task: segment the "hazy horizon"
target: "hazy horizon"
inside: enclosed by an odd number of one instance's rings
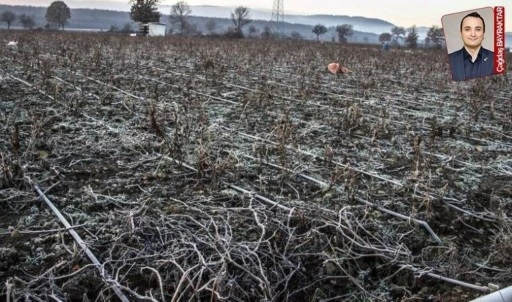
[[[358,16],[381,19],[392,23],[398,26],[409,27],[413,25],[430,27],[434,25],[441,26],[442,15],[489,6],[505,6],[505,28],[507,32],[512,32],[512,21],[508,14],[509,9],[512,9],[511,1],[506,5],[504,0],[494,1],[490,3],[477,0],[453,1],[448,2],[439,0],[423,1],[396,0],[383,2],[379,0],[346,0],[341,4],[336,4],[331,0],[318,0],[314,1],[304,0],[284,1],[284,14],[311,15],[320,14]],[[110,10],[129,11],[130,7],[129,0],[94,0],[90,1],[78,0],[63,0],[71,8],[109,9]],[[197,0],[188,0],[187,3],[192,6],[202,5],[232,7],[243,5],[251,9],[266,10],[271,12],[274,0],[260,0],[257,4],[249,0],[217,0],[213,1]],[[0,4],[14,5],[49,6],[53,0],[0,0]],[[160,1],[160,7],[168,7],[179,1],[167,1]],[[419,14],[410,14],[411,11],[417,11]],[[160,11],[165,14],[169,14],[169,11]]]

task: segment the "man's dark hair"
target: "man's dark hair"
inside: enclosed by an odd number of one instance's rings
[[[485,22],[482,16],[476,12],[473,12],[463,17],[460,24],[460,31],[462,32],[463,21],[468,17],[473,17],[481,19],[483,24],[483,32],[485,32]]]

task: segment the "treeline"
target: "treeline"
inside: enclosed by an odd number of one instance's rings
[[[391,42],[391,45],[396,46],[402,41],[406,46],[413,48],[417,47],[421,44],[427,47],[435,47],[440,48],[445,46],[445,40],[444,36],[443,29],[437,26],[433,26],[429,28],[424,40],[419,40],[419,36],[418,31],[415,25],[411,27],[406,29],[403,27],[393,27],[390,32],[385,32],[379,35],[379,42],[387,44]]]
[[[68,22],[67,28],[88,29],[107,30],[113,25],[119,26],[128,23],[133,23],[128,13],[126,12],[91,9],[71,9],[71,17]],[[34,28],[45,28],[47,21],[45,18],[47,7],[19,6],[0,5],[0,17],[3,12],[9,11],[18,16],[23,15],[31,17],[35,24]],[[23,27],[18,17],[11,25],[13,27]],[[0,27],[7,28],[7,24],[3,21]]]
[[[66,29],[88,29],[102,31],[117,31],[124,32],[129,29],[133,31],[138,29],[137,23],[132,20],[128,12],[92,9],[71,9],[71,16],[66,25]],[[193,16],[188,16],[190,24],[193,26],[192,31],[193,34],[224,34],[233,24],[229,17],[230,16],[214,18]],[[33,19],[34,23],[33,28],[38,28],[43,29],[47,27],[47,20],[45,19],[46,7],[20,6],[0,5],[0,15],[6,11],[13,12],[16,16],[25,15]],[[284,32],[288,37],[298,39],[316,39],[315,35],[312,31],[313,26],[304,24],[288,23],[284,23]],[[253,37],[266,35],[268,29],[271,25],[269,21],[261,20],[253,20],[250,26],[244,28],[245,35]],[[379,43],[377,34],[362,32],[354,30],[352,34],[348,39],[349,42],[374,43]],[[327,28],[326,34],[322,40],[329,41],[337,37],[336,28],[333,26]],[[169,15],[164,14],[160,19],[162,23],[166,23],[169,32],[175,31],[169,20]],[[11,28],[23,28],[23,27],[18,17],[10,24]],[[209,29],[209,25],[213,22],[216,26],[213,32]],[[8,27],[6,22],[0,22],[0,28],[6,28]]]

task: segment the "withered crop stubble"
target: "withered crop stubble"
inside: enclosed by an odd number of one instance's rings
[[[310,41],[230,40],[201,37],[137,38],[104,34],[1,31],[1,46],[12,40],[20,41],[16,50],[0,46],[0,235],[0,300],[108,301],[116,299],[115,287],[132,300],[149,301],[412,301],[416,300],[453,301],[475,297],[512,283],[512,217],[512,98],[510,75],[458,83],[451,83],[444,49],[395,49],[382,53],[377,46],[328,43],[321,44]],[[33,189],[36,183],[66,218],[101,263],[99,271]],[[338,76],[326,72],[326,64],[336,61],[353,70]]]

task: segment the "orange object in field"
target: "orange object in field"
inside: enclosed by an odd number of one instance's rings
[[[334,74],[341,73],[346,73],[351,72],[351,70],[345,67],[338,63],[331,63],[329,64],[328,64],[327,68],[330,72]]]

